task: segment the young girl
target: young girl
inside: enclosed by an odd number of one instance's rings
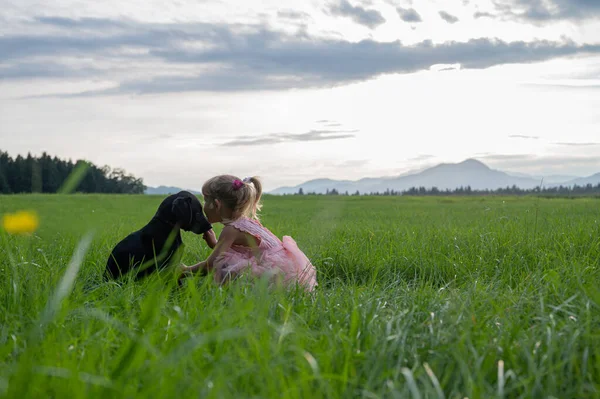
[[[205,200],[204,211],[210,223],[222,223],[224,227],[217,241],[213,230],[204,234],[204,239],[214,252],[204,261],[190,267],[182,266],[182,278],[191,273],[199,271],[204,272],[213,271],[217,283],[222,284],[234,278],[243,272],[249,272],[255,276],[271,275],[287,284],[299,283],[311,292],[317,284],[315,268],[290,236],[284,236],[282,241],[259,222],[257,214],[261,207],[262,184],[257,177],[241,179],[230,175],[221,175],[212,178],[203,185],[202,192]]]

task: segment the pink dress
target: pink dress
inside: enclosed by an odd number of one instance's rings
[[[223,223],[251,235],[256,239],[258,244],[258,248],[234,245],[216,258],[213,264],[216,282],[220,284],[236,277],[241,273],[249,271],[253,276],[260,277],[266,274],[271,274],[275,277],[282,278],[283,282],[288,285],[298,283],[304,286],[308,291],[312,291],[317,284],[316,279],[316,270],[304,253],[298,247],[295,241],[289,236],[284,236],[282,241],[256,220],[243,217],[236,220]]]

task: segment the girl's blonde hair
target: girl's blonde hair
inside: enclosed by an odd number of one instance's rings
[[[208,201],[218,199],[236,214],[243,216],[251,217],[258,220],[258,213],[261,209],[262,185],[258,177],[252,177],[242,180],[235,176],[231,175],[220,175],[212,178],[205,182],[202,188],[202,192],[205,197],[211,197],[205,200]]]

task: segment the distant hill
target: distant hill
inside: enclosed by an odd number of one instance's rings
[[[167,195],[174,194],[180,191],[188,191],[193,194],[198,195],[202,193],[192,190],[187,189],[183,189],[176,187],[164,186],[160,186],[158,187],[147,187],[144,193],[144,194],[153,195]]]
[[[579,178],[578,176],[566,175],[549,175],[545,176],[539,175],[530,175],[522,173],[511,172],[507,172],[508,175],[519,177],[531,178],[535,179],[539,182],[543,182],[544,186],[552,185],[554,184],[558,184]]]
[[[312,180],[293,187],[280,187],[270,192],[274,194],[293,194],[298,192],[300,188],[306,193],[324,193],[328,190],[335,189],[342,194],[347,191],[351,194],[357,191],[361,193],[383,192],[387,190],[402,191],[415,187],[424,187],[428,189],[435,187],[441,190],[452,189],[469,186],[474,190],[495,189],[516,186],[522,189],[531,189],[540,185],[541,177],[511,174],[501,171],[492,169],[479,160],[469,159],[459,163],[444,163],[419,172],[395,177],[365,178],[357,181],[322,179]],[[570,180],[571,184],[581,185],[586,181],[600,183],[600,174],[586,178]],[[552,185],[560,185],[560,180],[558,176],[551,176]],[[545,179],[544,186],[551,186]],[[564,176],[565,180],[572,176]]]
[[[559,184],[554,184],[551,186],[560,186],[558,185],[567,186],[575,186],[573,185],[582,186],[586,186],[587,184],[591,184],[595,186],[599,184],[600,184],[600,173],[597,173],[591,176],[573,179]]]

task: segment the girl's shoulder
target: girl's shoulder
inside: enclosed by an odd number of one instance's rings
[[[259,220],[245,216],[240,216],[239,218],[230,220],[223,222],[223,224],[230,225],[243,225],[247,224],[254,225],[258,225],[262,227],[262,223]]]
[[[245,217],[241,217],[224,223],[225,227],[230,226],[238,230],[249,233],[253,234],[263,229],[264,228],[260,222],[256,220]]]
[[[238,245],[242,245],[246,241],[248,234],[256,239],[258,243],[262,242],[264,238],[268,235],[268,231],[258,221],[249,218],[243,217],[224,223],[225,227],[224,227],[223,231],[228,230],[237,232],[238,235],[236,240]]]

